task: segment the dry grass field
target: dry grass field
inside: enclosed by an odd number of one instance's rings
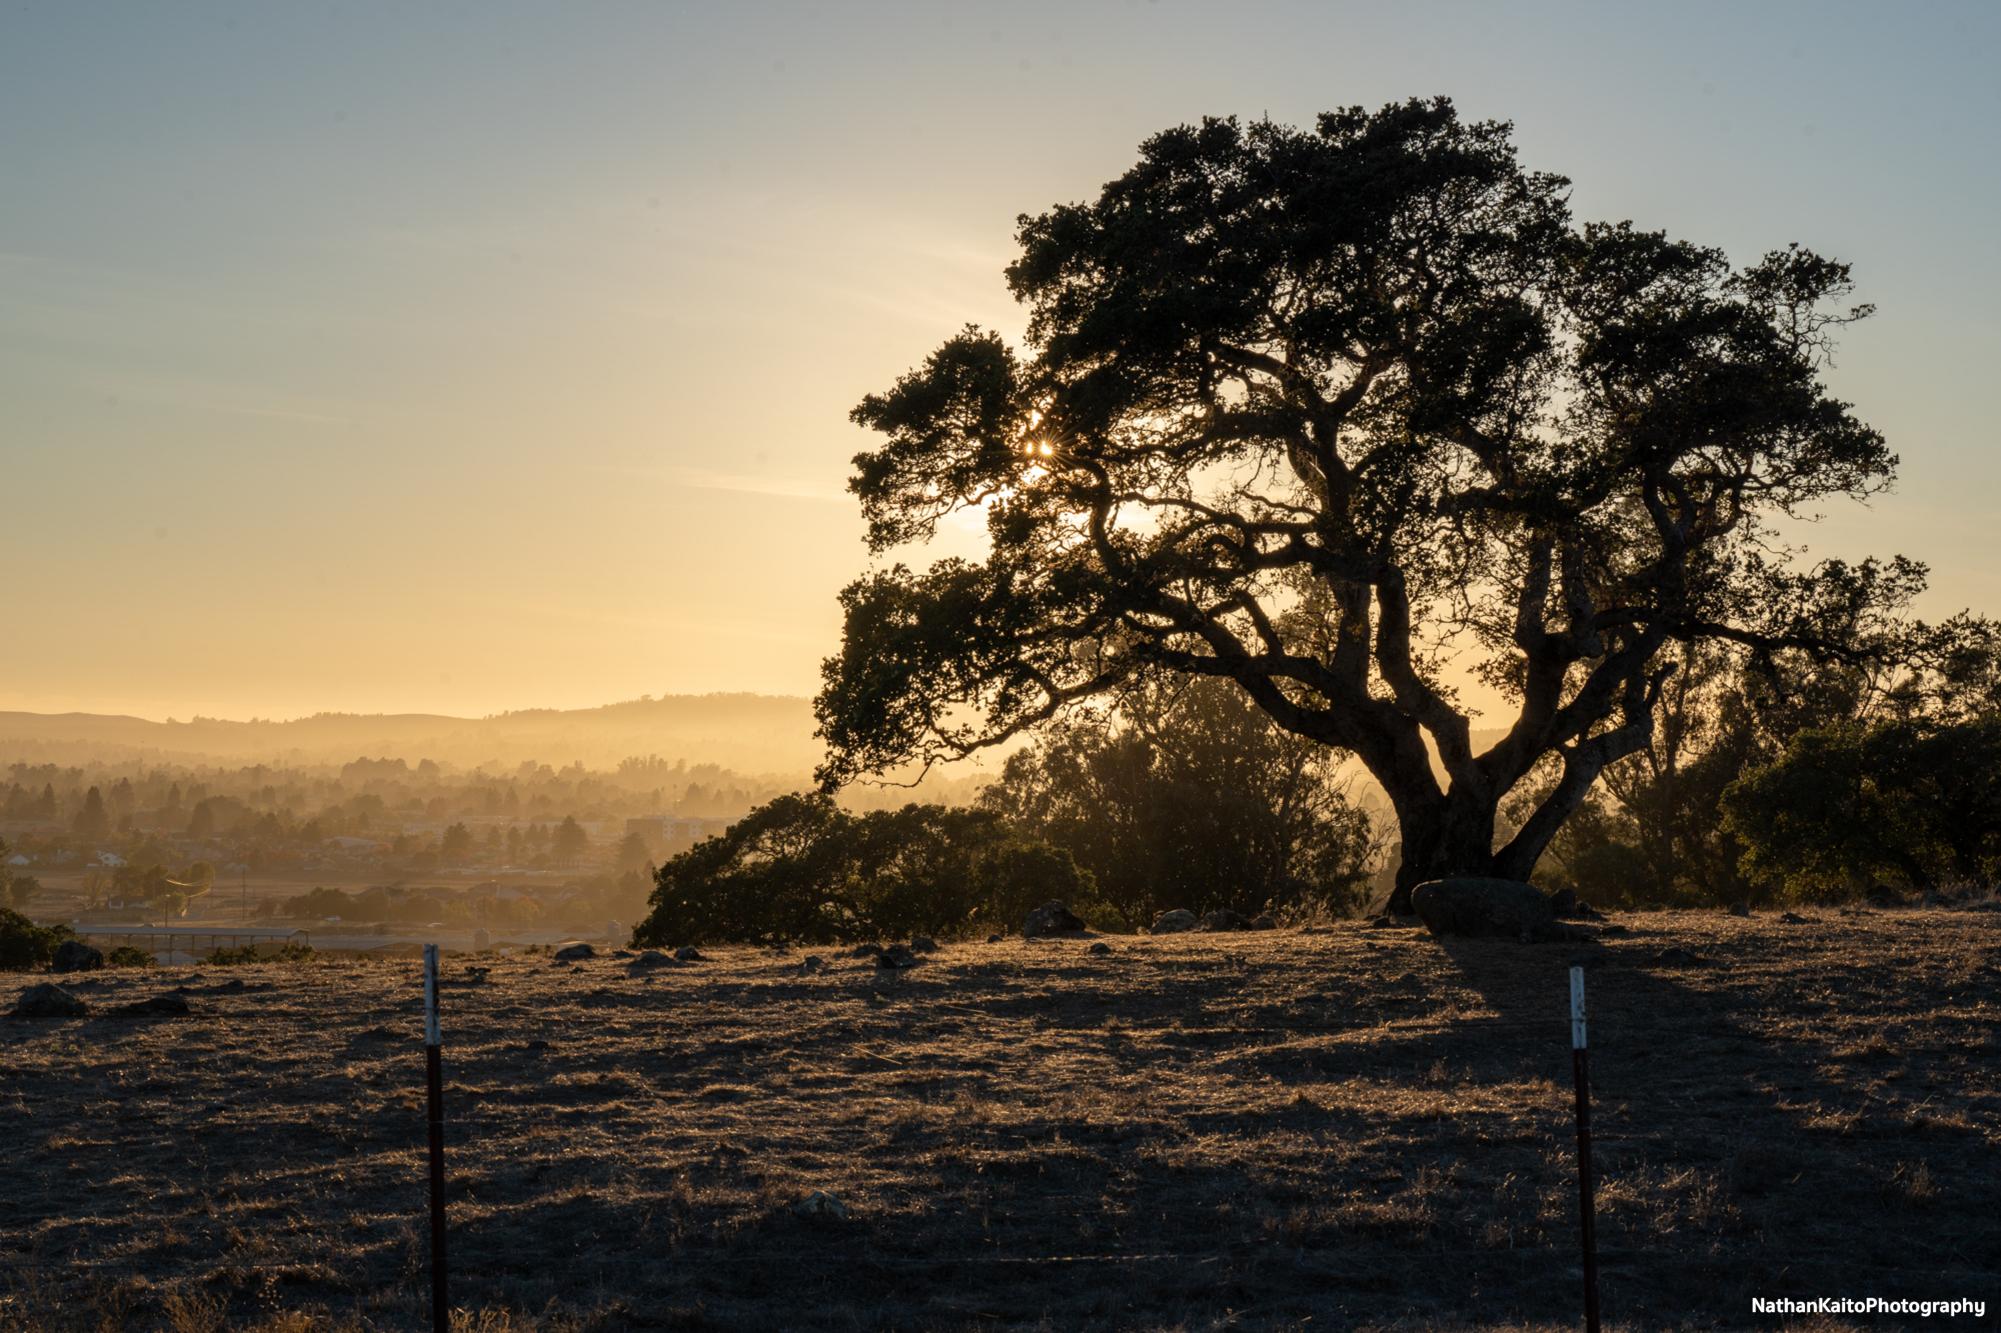
[[[1721,914],[1636,915],[1592,945],[1440,944],[1415,931],[1361,929],[1164,938],[951,945],[894,974],[828,949],[824,972],[802,969],[803,951],[713,949],[706,960],[632,976],[624,959],[498,958],[482,983],[447,959],[446,1030],[454,1299],[472,1329],[1411,1329],[1576,1327],[1580,1307],[1565,966],[1590,961],[1604,1297],[1609,1326],[1628,1329],[1781,1327],[1749,1313],[1752,1295],[1946,1297],[2001,1298],[2001,912],[1935,910],[1735,919]],[[328,961],[97,975],[76,992],[98,1007],[187,984],[193,1016],[0,1022],[0,1329],[419,1329],[426,1314],[423,1076],[417,965]]]

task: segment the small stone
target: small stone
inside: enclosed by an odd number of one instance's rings
[[[798,965],[798,970],[808,974],[822,972],[827,966],[825,959],[817,955],[807,955]]]
[[[840,1220],[849,1217],[849,1208],[835,1197],[824,1191],[816,1190],[793,1205],[792,1210],[796,1216],[814,1219]]]
[[[63,1018],[88,1016],[89,1008],[85,1002],[63,987],[52,983],[41,983],[30,987],[21,994],[9,1016],[16,1018]]]
[[[1780,915],[1778,919],[1782,924],[1809,924],[1809,919],[1796,913],[1788,911]]]
[[[648,971],[673,965],[673,960],[664,952],[654,949],[647,949],[635,956],[628,968],[633,972]]]
[[[936,941],[931,937],[923,935],[914,935],[910,941],[909,948],[914,952],[934,952],[938,947]]]
[[[879,955],[883,952],[883,946],[879,944],[868,943],[859,945],[849,951],[848,956],[858,958],[873,957]]]
[[[986,943],[991,944],[997,944],[1003,942],[1006,937],[998,933],[991,933],[986,939]]]
[[[586,942],[577,942],[558,948],[553,955],[555,961],[571,961],[591,959],[595,957],[597,952],[594,946]]]
[[[698,962],[706,960],[704,955],[691,944],[677,949],[673,955],[676,960],[682,962]]]
[[[1162,913],[1155,919],[1150,932],[1156,935],[1187,932],[1195,929],[1198,924],[1198,919],[1194,913],[1186,909],[1173,909]]]
[[[188,1016],[192,1011],[185,995],[169,992],[141,1001],[137,1001],[117,1006],[111,1012],[116,1015],[130,1017],[175,1017]]]
[[[1252,918],[1248,923],[1246,928],[1253,931],[1266,931],[1278,929],[1278,924],[1275,918],[1266,912]]]
[[[1113,952],[1110,946],[1101,941],[1091,944],[1087,952],[1093,955],[1108,955]]]
[[[921,960],[908,948],[898,943],[886,949],[875,956],[875,967],[886,970],[899,970],[916,966]]]
[[[1752,911],[1748,903],[1740,902],[1731,903],[1728,908],[1729,915],[1746,919],[1752,915]]]
[[[1205,932],[1234,932],[1246,929],[1249,925],[1249,919],[1242,914],[1232,909],[1225,908],[1214,910],[1203,915],[1200,922],[1200,929]]]

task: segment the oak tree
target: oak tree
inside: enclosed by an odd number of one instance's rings
[[[1884,614],[1923,579],[1910,561],[1811,564],[1776,538],[1773,520],[1885,487],[1896,459],[1824,382],[1833,334],[1869,309],[1848,304],[1849,269],[1795,245],[1738,268],[1719,251],[1630,225],[1574,221],[1565,179],[1521,166],[1507,124],[1465,121],[1444,99],[1327,113],[1312,130],[1215,118],[1157,135],[1096,199],[1021,218],[1008,283],[1028,312],[1023,345],[970,326],[852,416],[884,438],[857,458],[852,482],[879,557],[927,543],[955,510],[984,512],[986,555],[879,567],[844,590],[845,637],[818,698],[827,784],[994,746],[1083,703],[1167,674],[1227,678],[1284,729],[1355,754],[1387,792],[1402,833],[1398,892],[1447,873],[1526,877],[1606,767],[1646,746],[1674,644],[1852,656],[1879,651],[1896,631]],[[1510,700],[1505,731],[1477,747],[1466,692],[1475,679]],[[1496,808],[1541,765],[1558,770],[1520,825],[1497,838]]]

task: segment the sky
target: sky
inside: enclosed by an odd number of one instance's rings
[[[363,3],[0,3],[0,709],[282,718],[325,710],[487,712],[717,690],[810,694],[839,633],[836,591],[867,566],[846,468],[868,439],[846,415],[967,321],[1018,334],[1023,321],[1001,281],[1017,214],[1094,196],[1154,131],[1219,113],[1307,124],[1321,109],[1445,93],[1470,117],[1513,120],[1525,163],[1572,177],[1576,214],[1663,228],[1747,259],[1794,239],[1849,261],[1877,317],[1847,332],[1833,382],[1903,457],[1896,494],[1829,513],[1811,539],[1829,554],[1905,551],[1933,566],[1925,612],[2001,608],[2001,535],[1990,516],[2001,468],[1989,392],[2001,318],[1998,5],[1157,3],[954,5]]]

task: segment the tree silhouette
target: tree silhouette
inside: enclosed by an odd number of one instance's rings
[[[88,789],[83,806],[73,820],[73,829],[79,840],[85,843],[93,843],[104,838],[110,830],[111,822],[103,797],[98,787],[93,786]]]
[[[1674,643],[1866,657],[1894,636],[1888,613],[1922,585],[1923,568],[1906,561],[1808,564],[1773,540],[1772,519],[1886,486],[1896,459],[1822,382],[1833,332],[1869,311],[1847,306],[1848,268],[1794,246],[1737,269],[1719,252],[1623,224],[1575,224],[1564,179],[1522,168],[1505,124],[1464,122],[1443,99],[1328,113],[1313,131],[1216,119],[1158,134],[1097,200],[1021,219],[1009,283],[1029,312],[1025,350],[970,326],[853,416],[885,437],[852,477],[877,555],[932,538],[952,511],[985,511],[987,557],[883,567],[844,590],[844,645],[826,664],[817,710],[829,748],[823,783],[964,755],[1022,733],[1079,703],[1166,674],[1227,677],[1286,730],[1355,753],[1387,791],[1403,835],[1397,892],[1440,874],[1526,876],[1605,767],[1645,746]],[[1447,662],[1456,655],[1516,709],[1500,740],[1480,751]],[[1517,830],[1497,840],[1497,804],[1544,762],[1558,771]]]
[[[551,843],[551,855],[558,864],[571,865],[582,859],[588,847],[588,836],[573,816],[566,816],[556,828]]]

